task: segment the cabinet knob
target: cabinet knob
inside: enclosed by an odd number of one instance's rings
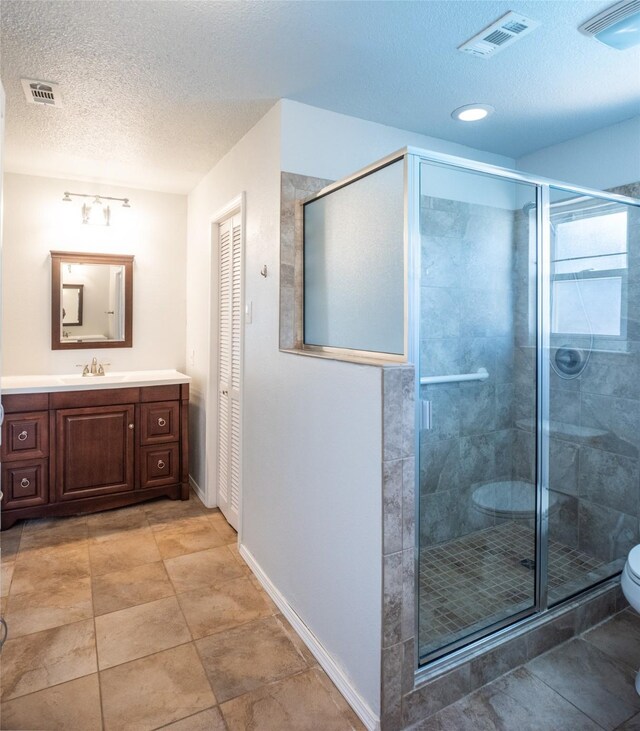
[[[159,459],[157,465],[158,469],[164,469],[165,465],[165,462]]]
[[[159,417],[157,422],[160,427],[164,427],[166,424],[167,423],[165,419],[161,417]]]
[[[134,429],[134,424],[132,423],[131,422],[128,426],[129,429],[132,430]]]
[[[28,488],[30,485],[30,481],[26,478],[22,478],[21,482],[20,484],[22,488]]]
[[[28,432],[25,430],[23,430],[23,431],[19,433],[17,438],[18,438],[19,441],[25,441],[28,437]]]

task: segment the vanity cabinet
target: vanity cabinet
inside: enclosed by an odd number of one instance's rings
[[[1,528],[8,528],[19,519],[85,513],[132,504],[160,496],[186,500],[189,496],[188,473],[188,384],[83,390],[30,394],[2,395],[5,418],[2,428],[2,497]]]

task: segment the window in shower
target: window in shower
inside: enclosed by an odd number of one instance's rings
[[[621,339],[626,337],[627,265],[627,212],[618,205],[604,202],[595,205],[590,198],[591,206],[573,204],[567,211],[567,203],[562,203],[558,214],[552,209],[551,217],[553,238],[551,333],[555,335],[580,335]]]

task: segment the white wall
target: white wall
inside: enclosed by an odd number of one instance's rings
[[[186,196],[119,188],[67,180],[7,173],[4,177],[4,240],[2,281],[3,333],[2,375],[17,375],[77,372],[76,364],[86,362],[95,354],[99,360],[111,363],[109,370],[172,368],[185,369],[185,318]],[[51,275],[49,250],[130,254],[135,256],[134,271],[133,348],[60,351],[51,351]],[[116,203],[112,208],[112,224],[109,228],[82,225],[79,198],[68,204],[61,201],[65,190],[131,198],[131,209],[124,209]]]
[[[215,490],[216,438],[213,419],[205,435],[203,409],[216,384],[209,379],[210,218],[243,190],[246,194],[245,294],[253,305],[253,323],[245,325],[243,471],[241,539],[271,581],[338,664],[376,714],[379,708],[381,603],[381,383],[378,369],[290,355],[278,351],[280,164],[280,105],[276,105],[225,157],[189,195],[187,353],[195,352],[194,365],[188,367],[199,402],[193,413],[193,476],[210,491]],[[269,274],[265,280],[258,272],[266,263]],[[198,463],[198,453],[206,453],[206,464]],[[210,352],[215,360],[215,338]]]
[[[513,159],[444,140],[352,117],[285,99],[280,102],[282,111],[282,126],[281,131],[282,149],[281,162],[283,171],[335,180],[346,176],[403,147],[411,146],[486,162],[495,165],[512,168],[516,165]]]
[[[638,181],[640,180],[640,116],[628,120],[535,152],[521,158],[517,162],[518,169],[565,182],[601,190]]]

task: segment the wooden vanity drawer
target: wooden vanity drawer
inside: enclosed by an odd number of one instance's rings
[[[178,441],[180,432],[180,401],[166,401],[162,402],[146,403],[141,404],[141,428],[140,445],[148,445],[169,442]]]
[[[49,503],[48,488],[48,459],[42,459],[19,464],[11,464],[3,465],[2,472],[2,488],[3,494],[2,509],[10,509],[43,505]]]
[[[172,484],[179,482],[179,444],[168,444],[166,445],[145,447],[141,449],[140,472],[140,488],[146,488]]]
[[[48,456],[49,449],[48,428],[48,412],[38,412],[7,414],[3,425],[2,444],[2,461],[9,461],[44,458]]]

